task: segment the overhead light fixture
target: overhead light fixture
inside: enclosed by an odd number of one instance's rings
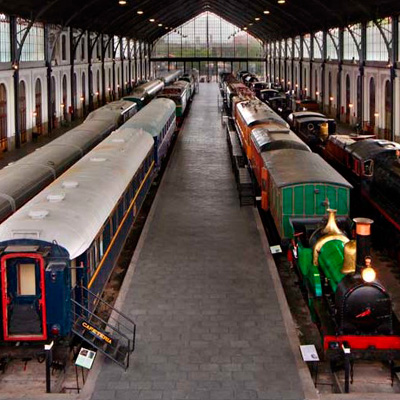
[[[142,15],[144,12],[142,10],[138,10],[137,13],[138,15]]]
[[[126,5],[127,3],[127,1],[125,0],[119,0],[118,4],[119,3],[121,5]]]
[[[285,4],[285,0],[278,0],[278,4]]]
[[[151,22],[155,22],[155,19],[152,18],[148,20]]]
[[[166,25],[165,29],[168,30],[169,29]]]
[[[246,31],[246,30],[249,28],[245,27],[242,29]]]
[[[252,26],[253,24],[254,23],[249,23],[249,26]]]
[[[270,11],[268,10],[266,10],[262,13],[266,14],[270,14]]]
[[[164,25],[161,23],[157,25],[160,27],[162,27]]]
[[[256,21],[260,21],[261,18],[260,17],[256,17],[255,20]]]

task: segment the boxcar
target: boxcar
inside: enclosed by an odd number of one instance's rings
[[[293,223],[298,222],[308,225],[318,222],[325,215],[327,205],[337,210],[338,217],[348,218],[349,214],[350,190],[352,186],[337,172],[318,155],[310,152],[290,149],[262,153],[264,168],[262,188],[267,198],[265,205],[270,211],[282,240],[292,238],[293,232]]]
[[[272,151],[286,149],[296,149],[300,151],[311,151],[307,145],[299,139],[297,135],[285,127],[280,124],[272,124],[267,127],[263,127],[254,129],[251,134],[251,153],[250,164],[259,186],[261,187],[261,175],[264,162],[263,163],[262,153]]]

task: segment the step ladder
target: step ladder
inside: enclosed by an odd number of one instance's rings
[[[136,326],[134,321],[115,308],[85,287],[81,286],[73,290],[71,297],[71,321],[72,325],[71,329],[74,334],[99,351],[114,362],[126,370],[129,366],[130,354],[135,350],[135,344]]]

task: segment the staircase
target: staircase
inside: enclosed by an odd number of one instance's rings
[[[71,312],[72,332],[93,347],[126,370],[129,366],[129,358],[135,347],[135,343],[136,325],[131,319],[116,309],[96,295],[88,289],[82,286],[77,289],[79,293],[81,301],[76,300],[76,288],[71,297],[72,306]]]

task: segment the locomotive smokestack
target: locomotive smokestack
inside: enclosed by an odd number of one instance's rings
[[[374,221],[370,219],[366,218],[355,218],[352,220],[356,223],[357,247],[357,271],[360,272],[361,266],[365,265],[364,264],[365,256],[370,256],[370,243],[371,225]]]

